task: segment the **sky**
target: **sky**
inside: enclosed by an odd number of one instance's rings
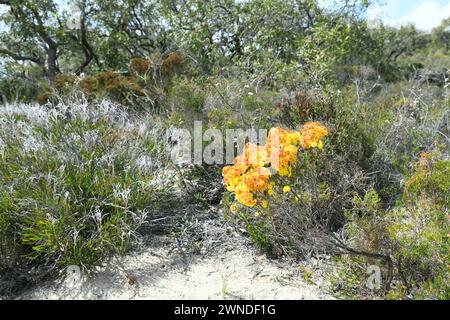
[[[443,19],[450,17],[450,0],[376,0],[379,2],[368,10],[368,19],[373,20],[380,19],[389,25],[398,26],[410,23],[415,24],[417,28],[426,31],[430,31],[441,23]]]

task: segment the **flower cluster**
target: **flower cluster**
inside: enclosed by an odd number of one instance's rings
[[[284,129],[280,128],[272,128],[269,132],[267,143],[267,148],[268,152],[271,156],[271,164],[274,169],[278,170],[278,174],[281,176],[292,176],[292,170],[291,165],[297,162],[298,146],[301,140],[301,134],[297,131],[288,131]]]
[[[274,182],[269,181],[274,174],[274,170],[280,177],[288,177],[292,176],[292,166],[298,161],[299,145],[304,149],[317,148],[323,149],[323,145],[322,138],[328,134],[328,130],[322,125],[316,122],[312,122],[304,125],[301,132],[279,128],[272,128],[269,132],[266,146],[260,146],[249,143],[244,146],[243,154],[236,157],[232,166],[228,166],[223,169],[224,182],[228,191],[235,193],[236,200],[243,205],[250,207],[254,207],[257,203],[257,194],[264,195],[262,194],[273,195]],[[265,209],[268,205],[267,201],[263,199],[260,204]],[[289,192],[290,188],[284,187],[283,192]],[[236,210],[236,206],[233,205],[234,211]]]
[[[243,155],[235,158],[233,166],[228,166],[223,169],[223,177],[228,191],[235,192],[236,198],[239,202],[247,206],[251,207],[255,206],[257,202],[254,196],[254,192],[263,192],[269,188],[269,179],[271,172],[266,166],[269,162],[266,149],[252,144],[246,144]]]
[[[323,145],[322,138],[328,135],[328,131],[326,127],[317,122],[311,122],[304,125],[301,132],[301,144],[304,149],[316,148],[322,149]]]

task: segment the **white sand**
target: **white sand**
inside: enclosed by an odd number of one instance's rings
[[[93,276],[72,282],[67,279],[53,282],[32,290],[22,295],[19,299],[264,299],[333,299],[316,285],[309,285],[304,282],[300,268],[296,264],[268,259],[265,255],[257,253],[254,247],[247,245],[240,235],[234,232],[227,236],[227,245],[219,245],[210,253],[185,254],[182,250],[169,250],[168,246],[148,247],[139,253],[133,253],[120,260],[113,260],[108,266],[97,272]]]

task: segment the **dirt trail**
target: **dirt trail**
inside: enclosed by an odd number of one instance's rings
[[[333,299],[319,285],[306,282],[298,264],[286,261],[269,259],[263,254],[259,253],[243,235],[217,221],[210,220],[203,222],[203,230],[209,230],[200,243],[193,242],[192,250],[187,250],[182,246],[174,246],[174,241],[164,236],[152,240],[152,243],[139,252],[134,252],[120,260],[116,259],[90,277],[84,277],[80,280],[72,277],[45,284],[22,295],[19,299],[264,299]]]

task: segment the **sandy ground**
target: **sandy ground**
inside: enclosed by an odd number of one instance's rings
[[[151,244],[147,244],[140,252],[136,251],[123,258],[114,260],[91,276],[82,276],[76,272],[63,279],[46,284],[21,295],[19,299],[263,299],[332,299],[318,283],[314,281],[307,284],[299,264],[288,261],[268,259],[264,254],[258,252],[248,239],[239,232],[216,221],[206,221],[203,229],[212,231],[203,236],[203,240],[190,246],[195,250],[187,250],[166,237],[153,238]]]

